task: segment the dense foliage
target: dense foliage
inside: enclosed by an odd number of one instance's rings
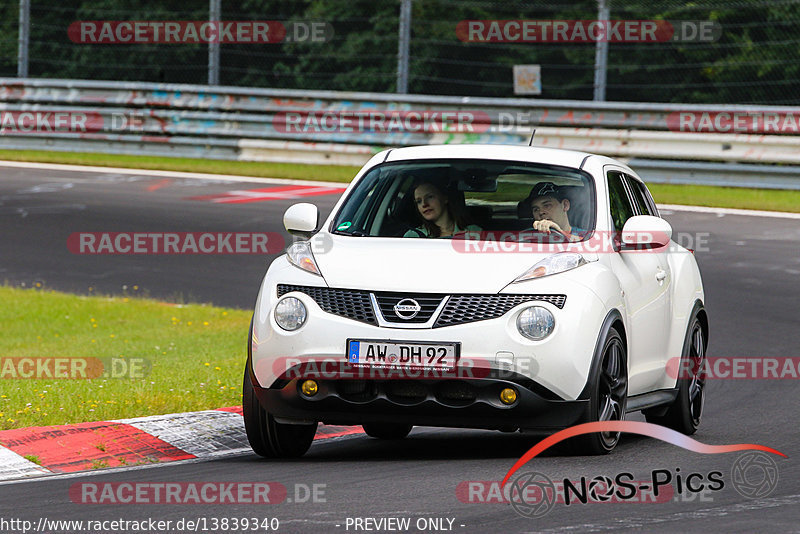
[[[607,100],[673,102],[793,104],[800,102],[800,62],[796,60],[800,46],[800,0],[703,0],[694,2],[669,0],[609,0],[610,19],[679,20],[714,20],[722,26],[722,37],[714,43],[663,43],[611,44],[609,48]],[[595,47],[590,43],[464,43],[456,37],[457,22],[472,19],[596,19],[596,0],[534,2],[506,1],[414,0],[412,11],[409,93],[513,97],[512,66],[516,64],[540,64],[542,69],[543,98],[592,99]],[[221,54],[221,83],[225,85],[388,92],[396,90],[400,0],[222,0],[222,20],[327,21],[336,35],[327,43],[223,44]],[[71,42],[66,31],[70,23],[81,20],[202,20],[208,16],[208,3],[173,0],[31,0],[30,76],[35,77],[129,80],[206,84],[208,53],[206,44],[84,44]],[[0,4],[0,76],[16,76],[18,3],[10,1]]]

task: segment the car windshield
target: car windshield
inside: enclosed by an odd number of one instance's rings
[[[350,193],[334,218],[331,231],[340,235],[409,238],[463,236],[488,240],[506,240],[512,235],[551,241],[565,238],[555,230],[546,235],[534,230],[534,221],[548,220],[564,229],[571,228],[571,241],[585,239],[594,228],[595,201],[593,181],[588,173],[574,168],[512,161],[458,159],[444,160],[405,161],[380,165],[370,170]]]

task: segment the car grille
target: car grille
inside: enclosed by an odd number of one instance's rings
[[[566,299],[566,295],[453,295],[448,301],[433,327],[441,327],[472,322],[500,317],[516,306],[525,302],[534,301],[546,301],[562,309]]]
[[[444,295],[427,295],[423,296],[399,293],[376,293],[376,300],[383,316],[388,322],[417,324],[428,322],[444,297]],[[412,299],[420,305],[420,310],[415,317],[408,319],[404,319],[396,314],[393,307],[400,302],[407,299]]]
[[[566,295],[527,294],[529,295],[451,295],[433,326],[435,328],[486,320],[500,317],[519,304],[534,301],[544,301],[562,309],[566,300]],[[302,292],[310,296],[322,309],[328,313],[373,325],[378,324],[368,291],[360,290],[279,284],[277,288],[278,298],[292,291]],[[445,295],[405,293],[375,293],[375,297],[381,312],[387,321],[397,324],[416,324],[428,322]],[[417,316],[410,320],[404,320],[397,317],[393,309],[394,305],[406,298],[414,299],[420,304],[421,309]]]
[[[377,325],[377,321],[370,300],[369,293],[365,291],[320,287],[279,284],[277,289],[279,297],[289,292],[296,291],[307,294],[326,312],[343,317],[370,324]]]

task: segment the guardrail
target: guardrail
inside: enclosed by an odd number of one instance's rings
[[[640,158],[638,169],[648,169],[645,173],[671,177],[645,176],[648,180],[800,189],[800,173],[795,168],[762,164],[800,164],[800,136],[789,120],[797,110],[786,107],[725,106],[481,98],[291,90],[96,81],[0,78],[0,148],[100,152],[257,161],[297,162],[360,165],[383,147],[435,143],[476,143],[527,144],[532,128],[536,128],[535,145],[582,150],[622,158]],[[731,117],[772,117],[774,133],[705,133],[676,131],[684,118],[704,116],[712,127],[740,129]],[[63,128],[30,127],[29,117],[48,123],[64,115]],[[364,128],[353,128],[352,117],[367,117]],[[383,120],[376,129],[369,129],[376,117]],[[704,125],[686,121],[690,128]]]

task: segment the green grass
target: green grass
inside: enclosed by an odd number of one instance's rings
[[[800,191],[765,189],[756,189],[691,185],[651,184],[647,185],[657,203],[745,209],[773,211],[800,212]]]
[[[123,297],[77,296],[46,290],[0,287],[0,323],[2,330],[0,347],[0,429],[94,421],[217,408],[241,404],[241,385],[246,354],[247,335],[251,312],[196,304],[176,305],[147,299]],[[122,365],[145,362],[132,377],[79,379],[34,378],[11,378],[5,367],[7,358],[36,358],[57,357],[116,359]]]
[[[179,158],[70,152],[24,151],[0,150],[0,160],[99,166],[121,167],[126,168],[221,174],[274,178],[300,179],[349,183],[361,167],[330,165],[316,165],[264,162],[227,161],[186,158]]]

